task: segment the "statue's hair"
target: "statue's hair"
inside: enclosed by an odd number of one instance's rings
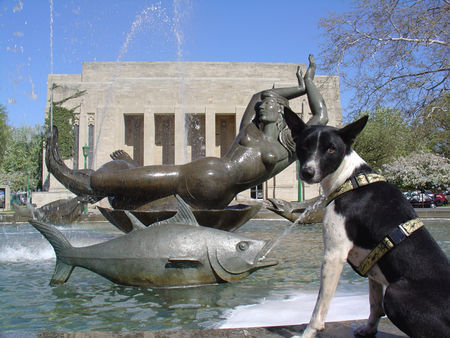
[[[279,94],[273,90],[266,90],[262,92],[261,95],[262,100],[269,97],[272,98],[274,98],[277,102],[278,103],[284,106],[289,107],[289,100],[283,96]]]

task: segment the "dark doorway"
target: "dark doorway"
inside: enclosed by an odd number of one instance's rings
[[[175,123],[175,118],[174,114],[155,114],[155,144],[158,146],[162,146],[162,164],[175,164],[175,149],[174,151],[175,143],[174,135]]]
[[[224,156],[229,149],[236,135],[236,116],[233,114],[216,114],[215,122],[216,124],[216,146],[220,146],[220,157]]]
[[[125,129],[125,145],[133,147],[133,153],[132,157],[141,167],[144,163],[144,117],[143,113],[138,115],[124,115]]]
[[[206,156],[205,130],[205,114],[186,114],[185,121],[185,125],[187,133],[187,145],[191,147],[191,162]]]

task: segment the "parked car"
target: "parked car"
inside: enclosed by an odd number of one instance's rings
[[[437,206],[446,205],[448,204],[447,196],[445,192],[440,192],[442,193],[437,193],[434,195],[435,197],[436,204]]]
[[[423,192],[415,191],[409,194],[409,198],[407,198],[411,204],[414,208],[435,208],[436,206],[435,200],[433,196],[429,196],[431,195]]]

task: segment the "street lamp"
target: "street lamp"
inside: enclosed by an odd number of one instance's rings
[[[89,152],[89,147],[88,145],[84,145],[82,148],[82,150],[84,158],[84,169],[87,169],[87,159]],[[86,203],[84,211],[85,215],[86,214],[88,210],[87,205]]]
[[[29,180],[30,172],[30,168],[27,168],[26,181],[26,202],[29,203],[29,194],[30,196],[29,187]]]
[[[84,169],[87,169],[87,159],[89,152],[89,147],[88,145],[84,145],[82,148],[84,159]]]

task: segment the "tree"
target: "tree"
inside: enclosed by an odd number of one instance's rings
[[[42,150],[43,134],[42,129],[39,125],[34,127],[25,126],[18,128],[11,128],[10,138],[7,143],[3,161],[0,168],[0,184],[5,184],[10,185],[12,191],[25,190],[27,186],[27,176],[29,187],[33,190],[37,188],[40,184],[41,179],[42,161]]]
[[[401,156],[405,156],[411,152],[423,148],[422,138],[416,138],[413,129],[408,121],[400,111],[387,108],[380,108],[372,112],[366,112],[360,115],[368,114],[369,118],[366,126],[361,133],[356,139],[353,148],[370,166],[376,170],[381,170],[384,164],[388,163]]]
[[[9,132],[9,125],[8,127],[7,120],[8,116],[6,108],[4,105],[0,104],[0,165],[1,165],[3,158],[8,138]]]
[[[417,118],[411,121],[411,125],[414,130],[414,137],[417,139],[422,139],[425,146],[428,151],[450,158],[449,140],[450,136],[449,121],[450,93],[446,93],[446,94],[431,102],[417,117]]]
[[[328,17],[320,20],[319,25],[325,39],[321,47],[321,54],[324,69],[330,72],[337,71],[346,86],[355,89],[356,93],[352,101],[353,112],[358,113],[363,110],[371,110],[380,106],[389,106],[409,112],[413,115],[428,104],[448,92],[450,67],[448,56],[449,39],[450,34],[448,22],[450,7],[449,0],[361,0],[353,2],[350,10],[342,14],[331,13]]]
[[[448,158],[429,153],[422,152],[418,152],[409,155],[406,157],[402,157],[391,163],[384,166],[383,174],[389,181],[401,189],[406,190],[444,190],[449,186],[450,161]]]

